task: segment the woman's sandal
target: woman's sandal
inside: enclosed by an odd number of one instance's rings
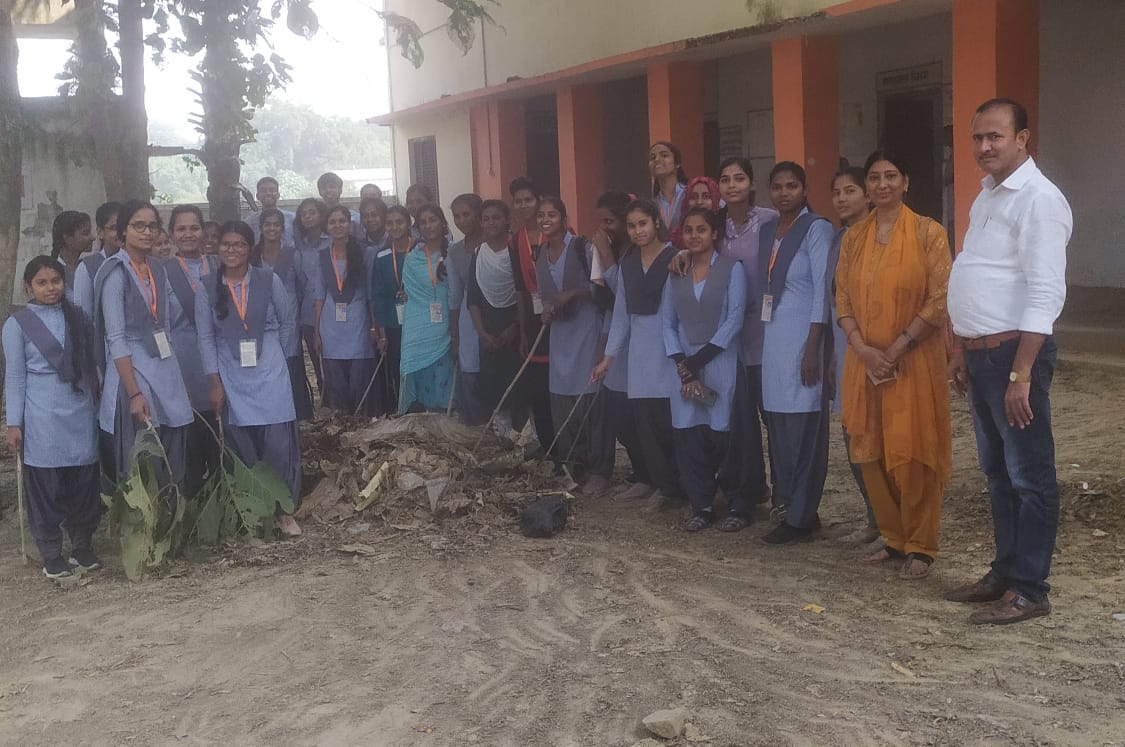
[[[730,514],[721,521],[717,527],[719,531],[726,532],[738,532],[750,525],[750,521],[745,517],[738,514]]]
[[[698,532],[706,528],[711,525],[712,521],[710,514],[698,513],[692,515],[684,524],[683,529],[688,532]]]
[[[906,557],[902,552],[890,547],[885,547],[872,554],[862,557],[862,563],[879,564],[894,560],[901,560]]]
[[[922,553],[912,552],[907,555],[903,564],[899,572],[899,577],[904,580],[922,580],[930,575],[934,559],[931,557]],[[916,561],[924,564],[924,570],[919,573],[912,573],[911,569]]]

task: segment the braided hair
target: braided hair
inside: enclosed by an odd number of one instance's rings
[[[215,274],[215,292],[213,302],[213,306],[216,316],[219,320],[225,320],[229,313],[229,295],[224,286],[225,265],[220,261],[218,270]],[[254,247],[254,234],[249,225],[240,221],[228,221],[220,227],[220,239],[228,233],[236,233],[247,242],[248,247]]]
[[[72,352],[71,361],[72,387],[75,392],[81,392],[85,376],[92,366],[92,348],[85,315],[83,311],[68,301],[64,292],[59,301],[64,318],[67,340],[70,344]],[[65,278],[65,272],[62,265],[57,259],[43,255],[33,258],[26,266],[23,277],[26,286],[30,286],[34,278],[41,270],[46,269],[57,272],[59,276]]]
[[[51,258],[57,260],[65,247],[67,237],[75,234],[83,225],[91,226],[90,217],[85,213],[69,210],[64,210],[55,217],[52,227],[52,249]]]

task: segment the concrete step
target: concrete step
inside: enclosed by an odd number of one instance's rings
[[[1077,353],[1111,357],[1119,357],[1125,360],[1125,323],[1096,325],[1071,323],[1060,323],[1055,325],[1054,336],[1059,349],[1064,353]]]

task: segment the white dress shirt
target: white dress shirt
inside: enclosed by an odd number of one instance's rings
[[[1049,335],[1064,305],[1066,290],[1065,280],[1066,246],[1071,235],[1073,222],[1070,207],[1060,190],[1042,174],[1031,157],[998,185],[991,175],[982,180],[982,191],[971,206],[969,226],[961,253],[954,261],[949,281],[947,303],[954,332],[961,337],[972,338],[1014,330]]]

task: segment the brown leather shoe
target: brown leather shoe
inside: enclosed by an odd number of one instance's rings
[[[973,624],[984,624],[1001,625],[1015,623],[1049,614],[1051,610],[1050,602],[1045,598],[1038,602],[1034,602],[1012,591],[1007,591],[1000,600],[993,605],[975,612],[969,617],[969,622]]]
[[[947,601],[962,602],[989,602],[1001,599],[1007,589],[1002,579],[991,571],[976,582],[959,587],[947,593],[944,597]]]

